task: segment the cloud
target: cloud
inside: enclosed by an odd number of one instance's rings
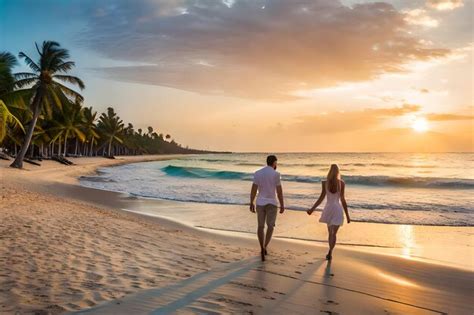
[[[118,80],[163,86],[202,93],[211,93],[249,98],[272,99],[298,98],[293,92],[299,90],[334,86],[346,82],[359,82],[373,79],[382,74],[404,71],[404,67],[408,62],[429,60],[447,55],[450,51],[425,44],[410,33],[410,26],[406,19],[406,14],[383,2],[359,4],[348,7],[335,0],[266,0],[239,0],[231,1],[193,0],[167,1],[159,0],[122,1],[108,5],[104,2],[97,2],[88,15],[87,26],[88,30],[81,40],[83,44],[114,60],[138,63],[131,66],[96,69],[106,76]]]
[[[451,10],[464,6],[464,4],[462,0],[427,0],[426,4],[427,6],[441,11],[450,10]]]
[[[410,24],[419,26],[423,26],[429,28],[434,28],[438,26],[439,24],[438,20],[435,19],[429,16],[426,10],[418,8],[419,9],[414,9],[406,11],[405,12],[406,16],[405,17],[405,21]]]
[[[474,115],[462,115],[458,114],[440,113],[433,113],[425,115],[426,119],[432,121],[455,121],[470,120],[474,120]]]
[[[381,126],[385,123],[387,119],[405,115],[412,113],[417,112],[422,108],[418,105],[409,104],[405,104],[399,107],[379,108],[369,108],[355,111],[337,112],[325,113],[300,117],[298,121],[288,127],[291,129],[295,129],[305,133],[330,133],[350,132],[358,130],[369,130],[375,127]]]

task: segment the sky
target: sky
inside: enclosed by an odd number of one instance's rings
[[[409,0],[377,1],[336,0],[71,0],[0,0],[0,51],[23,52],[37,59],[34,43],[53,39],[69,50],[76,65],[73,73],[85,80],[84,103],[100,112],[112,105],[125,122],[132,122],[137,129],[152,126],[160,132],[171,134],[176,141],[190,147],[213,150],[256,152],[459,152],[474,152],[473,51],[473,0]],[[24,65],[14,70],[26,70]]]

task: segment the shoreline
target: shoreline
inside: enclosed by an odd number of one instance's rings
[[[472,250],[468,246],[473,240],[474,227],[468,226],[435,225],[382,223],[376,222],[357,222],[353,221],[347,230],[344,226],[339,236],[338,247],[341,248],[417,260],[432,264],[443,265],[470,271],[474,269]],[[235,216],[235,213],[246,213],[246,206],[239,205],[189,202],[155,198],[130,194],[130,198],[142,199],[141,203],[127,205],[129,210],[152,216],[165,218],[184,223],[189,226],[196,228],[206,229],[210,231],[230,234],[238,237],[243,236],[254,235],[254,230],[247,227],[254,224],[250,216],[241,214]],[[303,212],[299,211],[288,210],[278,222],[274,237],[278,240],[292,242],[302,242],[312,246],[325,246],[326,242],[324,238],[326,234],[325,227],[320,224],[306,224],[303,228],[299,222],[313,220],[313,218],[308,219]],[[445,235],[451,235],[458,238],[458,242],[445,242]],[[221,217],[224,212],[229,218],[224,221],[220,220],[214,220],[213,217]],[[432,242],[444,247],[444,251],[440,253],[437,247],[430,246]],[[239,228],[233,228],[236,221],[247,222]],[[80,184],[81,187],[102,190],[97,188]],[[203,212],[213,213],[201,218]],[[176,208],[180,209],[176,211],[172,211]],[[165,203],[165,208],[161,205]],[[289,234],[285,232],[293,231]],[[462,253],[468,251],[466,255]]]
[[[367,307],[372,310],[381,307],[385,309],[410,311],[406,307],[421,306],[425,311],[442,309],[441,314],[446,310],[469,313],[473,311],[468,303],[470,289],[472,292],[472,274],[464,270],[385,254],[377,255],[364,251],[348,250],[343,246],[337,248],[337,257],[332,266],[339,273],[350,273],[353,277],[338,279],[328,279],[324,277],[323,259],[325,247],[321,245],[300,243],[304,241],[281,240],[277,238],[272,243],[271,256],[265,264],[257,263],[247,270],[246,274],[238,277],[240,282],[246,281],[246,286],[232,284],[233,280],[223,284],[207,299],[225,310],[244,310],[260,311],[269,309],[282,297],[267,290],[276,284],[258,278],[264,274],[268,277],[292,276],[284,280],[286,289],[297,284],[302,289],[285,296],[284,300],[298,305],[283,303],[278,310],[283,311],[285,306],[293,305],[292,312],[297,313],[308,311],[308,306],[303,297],[310,292],[318,291],[313,286],[321,287],[325,296],[334,295],[346,300],[335,305],[316,301],[321,310],[354,310],[354,305],[347,302],[361,294],[349,291],[360,291],[366,294],[363,298],[372,301]],[[200,261],[185,267],[188,271],[174,279],[167,279],[157,284],[144,285],[139,277],[132,277],[139,287],[134,289],[134,283],[112,290],[111,295],[102,294],[99,299],[79,285],[86,298],[75,295],[80,302],[76,303],[69,302],[75,294],[55,300],[49,295],[39,300],[46,304],[59,305],[57,313],[82,309],[96,305],[111,305],[110,300],[123,296],[125,303],[131,295],[140,293],[155,287],[165,287],[198,274],[197,265],[204,263],[203,272],[212,272],[219,264],[255,257],[256,251],[256,242],[254,238],[246,237],[237,237],[228,233],[219,233],[174,222],[166,218],[152,218],[135,212],[116,210],[142,201],[117,193],[97,190],[93,194],[92,189],[78,185],[78,176],[93,172],[99,167],[115,165],[122,163],[142,162],[137,158],[119,160],[101,160],[76,166],[49,165],[44,170],[34,166],[28,166],[26,171],[6,170],[4,164],[0,164],[3,191],[14,190],[27,196],[31,193],[35,194],[48,205],[62,204],[54,215],[60,215],[65,209],[64,202],[77,210],[81,206],[91,216],[96,214],[97,233],[101,234],[103,223],[100,217],[116,220],[124,235],[138,232],[128,229],[128,219],[139,225],[180,232],[165,233],[156,239],[165,239],[165,243],[158,245],[168,250],[174,250],[173,258],[166,262],[161,259],[150,260],[146,254],[154,251],[149,248],[142,252],[138,247],[130,247],[129,253],[141,258],[142,270],[147,270],[152,265],[167,265],[180,270],[185,255],[189,255],[194,261]],[[19,278],[8,268],[11,272],[1,275],[11,279],[9,291],[19,300],[15,284]],[[138,236],[149,246],[156,246],[155,242],[147,243],[154,238],[148,230],[140,230],[144,235]],[[0,266],[15,254],[15,246],[1,254],[8,258],[0,262]],[[88,217],[78,215],[77,219],[85,224],[84,230],[89,228]],[[172,234],[187,240],[177,247],[171,243],[182,241],[172,238]],[[2,243],[7,236],[4,229],[9,227],[2,222]],[[24,303],[19,303],[11,310],[29,308]],[[96,254],[91,253],[85,260],[93,263]],[[170,158],[170,156],[145,157],[149,160]],[[102,242],[101,252],[107,253],[107,242]],[[102,272],[108,276],[120,276],[119,272]],[[252,283],[266,290],[255,290],[248,286]],[[126,259],[115,263],[120,266],[131,263]],[[172,202],[164,201],[156,201],[169,208]],[[94,234],[85,233],[88,239],[94,242]],[[327,283],[322,286],[311,282],[321,282],[321,276]],[[3,307],[9,307],[3,299],[0,294],[0,301]],[[3,198],[9,200],[11,191],[7,191]],[[246,300],[249,305],[237,304],[242,299]],[[134,242],[134,237],[126,241],[120,237],[121,242]],[[17,203],[22,208],[21,200],[13,200],[12,204]],[[367,287],[362,284],[372,281],[373,286]],[[194,244],[191,250],[183,250],[190,244]],[[27,295],[29,287],[25,287],[22,295]],[[396,291],[402,288],[408,292],[402,294]],[[267,295],[273,296],[275,299],[261,299]],[[44,176],[28,176],[30,172]],[[195,307],[199,300],[189,302]],[[26,270],[22,275],[22,279],[29,274]],[[33,215],[29,210],[24,218]],[[435,295],[438,301],[430,301]],[[202,300],[199,307],[205,309]],[[18,222],[11,221],[13,228]],[[108,255],[115,256],[113,249]],[[109,244],[114,239],[108,236]],[[313,268],[316,261],[319,268]],[[196,243],[207,244],[203,247]],[[249,292],[255,297],[249,298]],[[65,279],[72,276],[65,274]],[[449,289],[453,292],[442,292]],[[184,248],[180,252],[175,249]],[[362,279],[361,283],[354,279]],[[91,291],[98,291],[91,287]],[[5,208],[1,211],[9,211]],[[17,217],[15,213],[10,214]]]
[[[89,176],[93,174],[98,174],[99,168],[106,167],[114,167],[127,164],[151,162],[167,160],[189,156],[193,154],[163,154],[157,155],[121,156],[115,159],[107,159],[99,157],[91,157],[71,158],[75,161],[86,161],[91,158],[100,161],[88,164],[84,171],[69,170],[60,176],[52,176],[54,182],[64,184],[72,184],[76,187],[91,191],[105,192],[113,202],[99,202],[96,200],[92,201],[92,205],[105,207],[116,210],[119,205],[124,206],[125,204],[118,201],[121,199],[134,199],[149,200],[158,206],[160,202],[173,203],[242,207],[242,205],[213,204],[179,201],[131,195],[125,193],[108,190],[89,187],[80,184],[80,178],[84,176]],[[133,204],[131,209],[117,209],[120,211],[131,213],[148,218],[152,217],[167,223],[174,223],[191,230],[202,230],[211,234],[226,235],[230,237],[245,238],[250,235],[253,239],[254,233],[245,231],[210,227],[196,225],[177,219],[156,215],[152,215],[133,210]],[[374,252],[369,248],[381,249],[385,248],[390,249],[397,249],[403,247],[398,247],[368,244],[346,243],[338,243],[339,246],[347,250],[353,250],[365,252],[373,254],[385,255],[404,259],[408,258],[400,254]],[[326,240],[309,239],[285,236],[274,235],[274,240],[279,241],[293,243],[302,243],[308,246],[321,246],[326,247]],[[407,225],[395,223],[365,222],[353,221],[359,224],[363,224],[381,226],[387,225],[402,226],[453,228],[473,228],[473,226],[461,226],[418,224],[409,224]],[[470,268],[466,266],[451,265],[439,260],[432,260],[421,257],[409,257],[428,264],[434,264],[462,270],[474,271],[474,262],[471,263]],[[71,192],[66,193],[63,191],[57,195],[73,198],[76,192],[73,187]],[[29,165],[23,169],[18,171],[40,171],[37,166]],[[48,168],[47,172],[52,172],[55,168]],[[57,168],[63,168],[59,163]],[[91,201],[85,198],[81,201]],[[300,212],[296,210],[290,210],[291,212]],[[0,163],[0,170],[4,166]],[[71,166],[83,166],[75,164]],[[130,205],[127,201],[126,205]]]

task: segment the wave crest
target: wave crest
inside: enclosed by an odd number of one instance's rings
[[[344,181],[349,184],[369,186],[385,186],[427,188],[442,188],[465,189],[474,189],[474,180],[469,179],[451,178],[423,177],[403,177],[377,176],[366,176],[352,175],[350,176],[343,176]],[[161,169],[165,174],[169,176],[193,178],[204,178],[230,180],[252,180],[254,174],[234,171],[225,171],[210,169],[195,167],[187,167],[181,166],[169,165]],[[282,175],[282,181],[306,183],[318,183],[326,177],[314,176]]]

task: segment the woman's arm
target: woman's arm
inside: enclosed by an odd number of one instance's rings
[[[307,211],[308,215],[311,215],[314,211],[323,201],[326,195],[326,186],[324,181],[322,181],[322,188],[321,193],[318,199],[315,203],[312,208]]]
[[[348,210],[347,203],[345,199],[345,184],[342,180],[341,183],[341,201],[343,208],[344,209],[348,224],[349,223],[351,222],[351,221]]]

